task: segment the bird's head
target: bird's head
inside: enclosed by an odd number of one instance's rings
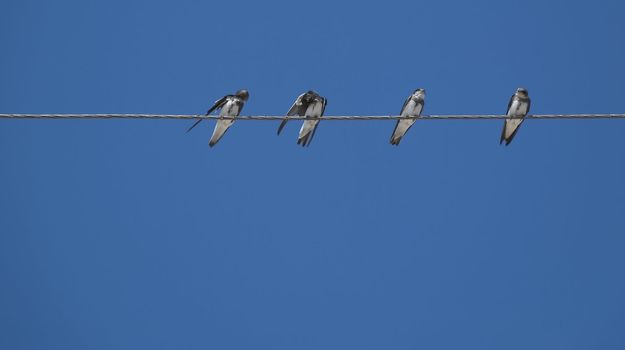
[[[528,95],[528,91],[524,88],[520,87],[516,90],[516,94],[520,96],[527,97]]]
[[[303,101],[309,103],[313,101],[318,95],[315,91],[311,90],[310,90],[306,92],[302,98]]]
[[[249,97],[249,94],[247,90],[243,89],[242,90],[238,90],[235,95],[244,101],[247,101]]]
[[[418,98],[424,98],[426,93],[425,89],[421,88],[417,88],[413,93],[414,96]]]

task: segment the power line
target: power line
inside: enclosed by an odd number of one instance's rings
[[[0,114],[0,119],[105,119],[195,119],[199,118],[206,119],[262,120],[282,120],[286,118],[290,120],[297,120],[312,119],[307,117],[295,116],[248,116],[226,117],[199,115],[172,115],[150,114]],[[549,115],[528,115],[524,119],[625,119],[625,114],[551,114]],[[428,115],[417,118],[420,120],[494,120],[509,119],[509,117],[502,115]],[[413,117],[404,117],[389,115],[387,116],[322,116],[319,120],[341,120],[345,121],[362,120],[386,120],[409,119],[416,119]]]

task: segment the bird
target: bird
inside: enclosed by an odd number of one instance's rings
[[[220,109],[219,117],[234,117],[239,116],[245,103],[249,97],[248,90],[242,89],[237,91],[234,95],[227,95],[216,101],[211,108],[207,111],[205,115],[210,115],[214,110]],[[234,119],[219,119],[217,122],[209,143],[209,147],[213,147],[223,136],[230,126],[234,123]],[[186,131],[189,132],[204,119],[200,118]]]
[[[528,93],[528,91],[524,88],[519,87],[511,97],[508,104],[508,108],[506,114],[507,119],[505,120],[503,129],[501,134],[500,143],[501,145],[505,140],[505,145],[508,146],[515,136],[524,119],[530,110],[531,102]]]
[[[310,90],[298,96],[296,100],[289,110],[285,119],[283,119],[278,129],[277,134],[279,135],[291,116],[304,116],[307,118],[316,118],[311,120],[305,120],[300,130],[297,142],[298,145],[309,146],[314,136],[320,120],[318,118],[322,117],[328,100],[314,91]]]
[[[398,146],[402,138],[416,121],[416,118],[420,116],[424,107],[425,89],[418,88],[406,99],[400,113],[400,117],[416,117],[412,119],[399,119],[396,124],[395,128],[390,139],[390,143],[393,145]]]

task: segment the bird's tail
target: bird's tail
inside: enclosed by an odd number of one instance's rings
[[[306,146],[306,143],[310,134],[308,132],[307,134],[301,137],[298,137],[297,144],[299,145]]]
[[[397,137],[394,136],[396,135],[392,135],[390,141],[391,144],[397,146],[398,146],[402,138],[401,136]]]
[[[505,121],[504,126],[500,140],[500,144],[504,142],[505,140],[505,145],[507,146],[511,143],[518,131],[520,127],[524,121],[524,119],[520,119],[516,118],[518,119],[509,119]],[[513,128],[511,133],[508,133],[508,127]]]

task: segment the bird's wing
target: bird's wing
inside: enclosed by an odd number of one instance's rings
[[[404,111],[404,110],[411,99],[412,97],[412,95],[409,95],[407,99],[405,101],[400,112],[400,117],[401,115]]]
[[[207,111],[205,115],[209,115],[215,110],[223,107],[229,97],[233,97],[233,95],[226,95],[214,103],[214,105]]]
[[[302,99],[305,94],[300,94],[296,99],[294,103],[291,107],[287,113],[287,116],[295,116],[297,115],[302,116],[305,112],[308,105],[303,103]]]
[[[506,116],[510,111],[510,109],[514,100],[515,96],[515,94],[514,94],[510,97],[506,113]]]
[[[304,114],[306,110],[307,106],[302,101],[304,94],[302,94],[298,96],[296,100],[287,113],[287,118],[284,118],[281,123],[278,129],[277,133],[279,136],[281,132],[284,127],[288,121],[288,116],[293,116],[300,115],[300,116]]]
[[[396,124],[391,136],[391,140],[390,141],[392,145],[393,143],[393,142],[395,134],[396,133],[401,121],[401,119],[400,119],[398,120],[397,120]]]
[[[223,106],[226,102],[228,98],[232,96],[233,95],[227,95],[216,101],[212,107],[207,111],[205,115],[208,115],[218,108],[222,108]],[[200,118],[186,131],[187,133],[190,131],[196,126],[204,119]]]
[[[198,120],[189,128],[188,128],[186,132],[188,133],[190,131],[196,126],[203,120],[202,118],[198,118]]]

